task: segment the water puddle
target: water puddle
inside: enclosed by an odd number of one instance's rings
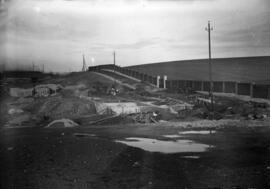
[[[186,131],[178,132],[178,134],[164,135],[161,136],[168,138],[179,138],[183,137],[182,135],[197,134],[203,135],[207,135],[216,133],[216,131],[212,130],[213,131],[209,130],[192,130],[190,131]]]
[[[168,141],[156,140],[158,139],[142,138],[130,137],[123,140],[115,140],[115,142],[117,142],[125,144],[129,146],[140,148],[147,151],[152,152],[171,153],[175,153],[194,152],[205,152],[210,146],[205,144],[197,143],[191,140],[184,140]]]
[[[178,138],[182,136],[178,135],[174,134],[175,135],[162,135],[163,137],[170,138]]]
[[[79,137],[96,137],[96,135],[95,134],[83,133],[74,133],[74,136]]]
[[[217,132],[213,130],[201,130],[195,131],[197,130],[193,130],[191,131],[186,131],[180,132],[178,133],[182,135],[189,134],[200,134],[204,135],[213,134]]]
[[[201,157],[199,156],[183,156],[183,158],[192,159],[199,159]]]

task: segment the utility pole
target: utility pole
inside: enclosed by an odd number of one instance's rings
[[[113,52],[114,60],[114,73],[115,71],[115,51]]]
[[[114,62],[113,66],[114,64],[113,70],[115,75],[115,65],[116,61],[115,56],[115,50],[113,53],[114,60],[112,61],[114,61],[113,64]],[[116,78],[114,81],[114,88],[116,85]]]
[[[85,57],[83,53],[83,65],[82,70],[83,72],[87,70],[86,69]]]
[[[212,29],[211,24],[209,20],[208,23],[208,28],[207,26],[206,30],[208,33],[208,40],[209,56],[209,75],[210,87],[209,94],[211,102],[211,106],[210,115],[209,114],[210,119],[213,119],[214,115],[214,111],[213,96],[213,87],[212,72],[212,68],[211,51],[211,31],[213,31],[213,27]]]

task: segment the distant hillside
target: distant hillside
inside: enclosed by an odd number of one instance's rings
[[[270,83],[270,56],[263,57],[251,57],[229,58],[224,58],[212,59],[213,75],[213,80],[220,81],[224,80],[229,81],[249,82],[266,83]],[[167,75],[170,80],[209,80],[209,74],[208,59],[200,59],[198,60],[188,60],[178,61],[164,62],[148,64],[133,66],[129,66],[128,68],[142,72],[151,75]]]

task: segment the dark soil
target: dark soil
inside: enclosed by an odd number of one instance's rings
[[[172,154],[152,153],[118,143],[112,142],[116,139],[122,139],[126,137],[146,137],[164,139],[163,134],[176,134],[181,128],[154,126],[94,126],[86,128],[54,129],[31,128],[25,129],[6,129],[0,131],[0,172],[1,188],[78,188],[82,189],[86,188],[101,189],[110,188],[114,189],[125,188],[158,188],[162,189],[185,188],[269,188],[270,178],[270,129],[261,127],[255,128],[228,128],[220,130],[211,135],[186,135],[185,138],[216,146],[209,151],[202,153],[180,153]],[[200,159],[188,159],[183,156],[200,156]],[[96,135],[83,135],[73,133],[83,133]]]

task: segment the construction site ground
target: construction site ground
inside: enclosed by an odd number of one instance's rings
[[[206,94],[199,94],[188,91],[184,93],[171,93],[165,90],[158,90],[146,83],[136,82],[117,76],[118,83],[95,73],[83,72],[85,73],[73,73],[63,76],[50,76],[34,84],[27,80],[23,81],[9,80],[4,88],[1,99],[0,159],[1,165],[1,188],[139,188],[195,188],[270,188],[270,118],[269,104],[262,102],[245,101],[230,97],[216,96],[214,100],[214,120],[209,120],[209,100]],[[24,97],[12,97],[9,93],[9,87],[29,88],[42,84],[56,84],[60,87],[55,95],[43,97],[30,96]],[[135,90],[120,84],[128,82]],[[146,143],[142,146],[138,145],[141,141]],[[116,73],[110,72],[112,78]],[[172,147],[179,142],[180,146]],[[137,112],[137,108],[144,112]],[[124,112],[117,115],[117,111]],[[59,123],[54,125],[55,120]],[[175,152],[169,150],[180,150]]]
[[[94,126],[86,128],[44,129],[33,128],[19,129],[7,129],[0,132],[1,188],[78,188],[82,189],[91,188],[95,189],[116,188],[154,188],[167,189],[192,188],[196,189],[203,188],[269,188],[270,164],[269,146],[270,142],[269,136],[270,132],[269,127],[260,127],[256,128],[248,127],[229,127],[217,129],[215,133],[210,135],[184,135],[181,139],[192,140],[212,146],[209,151],[198,153],[174,153],[170,154],[155,152],[150,152],[123,144],[115,142],[115,140],[123,140],[128,137],[134,137],[153,138],[166,141],[174,139],[164,137],[164,135],[176,134],[184,129],[177,127],[169,127],[149,125],[141,126]]]

